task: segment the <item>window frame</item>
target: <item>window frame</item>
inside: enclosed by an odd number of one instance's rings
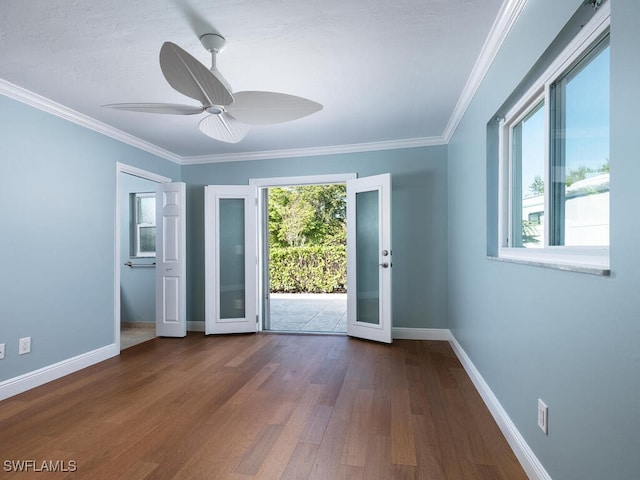
[[[551,86],[573,68],[595,48],[610,35],[610,9],[607,1],[549,66],[498,122],[499,161],[498,184],[498,259],[512,260],[517,262],[568,269],[574,265],[576,271],[609,275],[609,246],[559,246],[549,245],[550,232],[552,228],[549,210],[551,203],[551,189],[549,185],[550,171],[550,136],[551,116],[550,109],[552,105]],[[545,186],[544,201],[545,229],[542,247],[530,248],[510,246],[509,241],[512,235],[515,203],[512,194],[513,171],[512,160],[513,128],[517,125],[539,106],[544,101],[545,116],[544,173]]]
[[[156,258],[156,249],[152,252],[140,252],[140,233],[142,228],[147,228],[151,227],[156,228],[156,219],[154,214],[153,223],[141,223],[139,214],[140,210],[140,200],[144,198],[153,198],[155,203],[156,196],[155,192],[136,192],[131,194],[131,253],[130,258]]]

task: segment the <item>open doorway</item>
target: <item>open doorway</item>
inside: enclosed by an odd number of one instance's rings
[[[165,183],[170,179],[126,165],[118,163],[116,170],[116,210],[117,214],[116,229],[116,310],[115,332],[116,343],[122,350],[156,337],[156,259],[155,244],[156,234],[155,219],[156,191],[159,183]]]
[[[277,186],[264,188],[262,197],[266,205],[263,214],[266,222],[263,257],[264,262],[266,301],[263,319],[263,330],[288,332],[345,334],[347,330],[346,251],[346,182],[335,183]]]
[[[250,179],[248,185],[205,185],[205,244],[211,246],[205,249],[205,334],[247,333],[270,329],[270,282],[268,264],[269,255],[267,211],[268,205],[268,189],[272,187],[346,183],[347,227],[347,289],[350,293],[347,299],[347,335],[387,343],[392,342],[391,291],[391,175],[385,173],[359,178],[352,174],[301,177]]]

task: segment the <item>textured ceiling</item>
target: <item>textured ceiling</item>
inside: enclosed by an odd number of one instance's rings
[[[257,0],[111,0],[104,2],[76,0],[3,0],[0,9],[0,78],[182,157],[191,157],[290,149],[337,146],[411,139],[441,138],[502,4],[503,0]],[[221,33],[228,41],[216,64],[235,91],[264,90],[293,94],[311,99],[324,105],[323,111],[297,121],[271,126],[253,127],[245,139],[237,145],[220,143],[202,134],[196,126],[202,116],[176,116],[126,112],[100,108],[102,104],[125,102],[162,102],[198,104],[170,88],[159,68],[158,54],[163,41],[175,42],[209,67],[211,60],[197,38],[207,32]]]

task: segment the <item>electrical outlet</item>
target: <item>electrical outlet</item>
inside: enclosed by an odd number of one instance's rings
[[[538,399],[538,425],[542,431],[546,434],[548,434],[548,406],[540,399]]]
[[[30,353],[31,345],[31,337],[24,337],[19,339],[19,343],[18,352],[19,355]]]
[[[4,343],[0,343],[0,359],[4,359],[5,355],[5,345]]]

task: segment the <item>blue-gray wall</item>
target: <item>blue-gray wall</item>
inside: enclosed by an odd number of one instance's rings
[[[249,179],[258,178],[353,173],[364,176],[390,172],[392,177],[392,246],[393,250],[392,307],[395,327],[446,328],[447,284],[447,246],[446,145],[418,148],[302,158],[267,160],[185,166],[182,171],[183,180],[188,184],[187,218],[188,228],[188,319],[192,321],[204,321],[204,313],[204,184],[248,184]]]
[[[180,174],[179,166],[6,97],[0,95],[0,206],[0,247],[3,273],[0,277],[0,343],[6,343],[6,358],[0,361],[0,381],[5,380],[114,343],[115,163],[119,161],[177,179]],[[17,356],[18,339],[25,336],[32,337],[31,353]]]
[[[640,294],[640,256],[638,252],[640,225],[636,212],[639,175],[637,117],[640,107],[640,4],[635,0],[612,0],[611,35],[611,278],[492,261],[487,259],[487,225],[495,211],[486,208],[486,124],[583,1],[529,1],[482,84],[449,145],[448,171],[449,221],[449,327],[554,480],[637,480],[640,476]],[[537,427],[536,406],[539,397],[549,405],[549,436],[545,436]]]
[[[155,286],[155,267],[142,267],[132,268],[124,265],[130,261],[134,264],[152,264],[156,261],[156,257],[140,258],[133,258],[131,248],[132,225],[130,196],[134,193],[155,192],[158,184],[152,181],[124,173],[120,173],[119,191],[120,211],[120,263],[121,323],[128,322],[155,322],[155,297],[156,293]]]

